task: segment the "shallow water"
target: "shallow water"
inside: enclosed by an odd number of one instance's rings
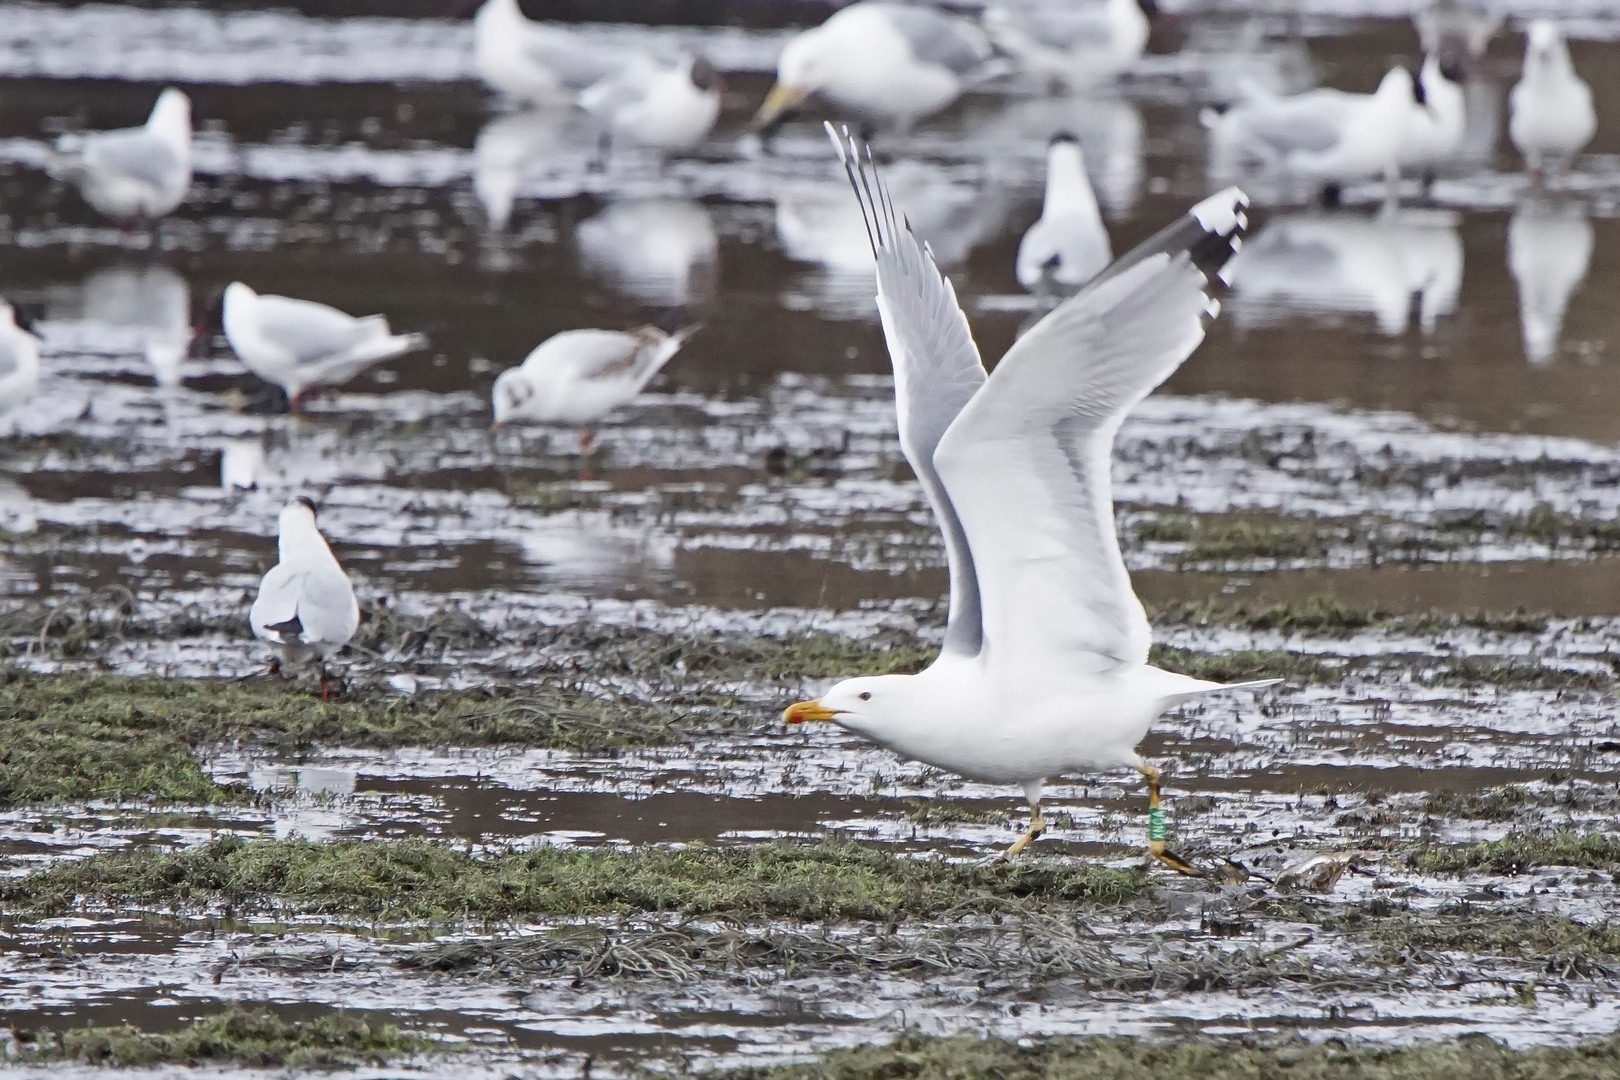
[[[363,595],[418,613],[457,603],[498,629],[582,619],[739,632],[937,630],[944,554],[895,438],[891,390],[858,218],[824,139],[808,118],[764,148],[743,133],[788,27],[589,27],[591,35],[702,50],[730,75],[721,127],[697,155],[665,164],[626,149],[595,170],[596,140],[575,116],[510,114],[471,81],[469,29],[446,21],[0,4],[0,293],[39,318],[47,359],[39,393],[0,414],[0,586],[13,604],[60,603],[120,585],[152,612],[238,613],[273,554],[276,509],[296,490],[320,497],[322,524]],[[1361,187],[1331,213],[1256,183],[1256,230],[1205,346],[1124,426],[1114,472],[1128,560],[1145,601],[1161,609],[1219,594],[1254,605],[1322,597],[1393,613],[1536,612],[1555,617],[1545,632],[1363,630],[1344,638],[1169,626],[1162,642],[1207,651],[1292,648],[1343,665],[1344,680],[1170,717],[1143,751],[1171,764],[1179,835],[1262,868],[1364,836],[1340,817],[1370,799],[1394,800],[1401,837],[1494,838],[1506,825],[1429,816],[1424,796],[1560,778],[1593,797],[1535,822],[1600,827],[1618,782],[1611,704],[1602,694],[1439,683],[1428,676],[1452,656],[1520,658],[1578,671],[1603,663],[1620,605],[1620,559],[1500,524],[1542,508],[1581,522],[1620,514],[1620,381],[1615,364],[1620,118],[1620,22],[1595,3],[1565,5],[1603,122],[1576,176],[1534,197],[1489,122],[1517,68],[1517,44],[1501,34],[1469,91],[1482,122],[1469,156],[1391,214]],[[580,1055],[694,1054],[721,1062],[881,1037],[907,1023],[1025,1033],[1305,1031],[1399,1041],[1479,1029],[1521,1044],[1612,1030],[1613,975],[1581,976],[1536,1008],[1478,1002],[1436,975],[1422,988],[1348,984],[1323,1000],[1287,989],[1090,995],[1013,976],[782,976],[755,987],[605,980],[588,984],[401,972],[387,943],[312,925],[266,941],[254,927],[109,916],[5,930],[0,1023],[181,1023],[234,999],[379,1009],[482,1044],[557,1051],[556,1069],[577,1073]],[[977,857],[1007,842],[1022,814],[1008,793],[933,774],[829,732],[785,732],[771,725],[782,687],[757,688],[760,732],[611,757],[539,752],[325,750],[302,762],[219,753],[215,774],[275,793],[253,810],[162,813],[102,805],[0,814],[9,873],[128,844],[199,844],[220,831],[315,838],[427,836],[504,847],[718,841],[830,833],[913,850]],[[1197,113],[1248,76],[1283,86],[1371,87],[1391,55],[1416,58],[1404,7],[1322,3],[1292,21],[1222,5],[1183,11],[1177,52],[1151,55],[1115,95],[1081,100],[979,92],[908,136],[879,142],[900,203],[949,270],[987,358],[1002,353],[1035,311],[1011,272],[1019,236],[1038,213],[1045,139],[1062,127],[1080,135],[1117,253],[1148,235],[1213,186]],[[218,340],[187,347],[217,288],[232,280],[388,317],[434,343],[287,417],[258,409],[259,387]],[[588,458],[571,430],[487,431],[493,377],[559,329],[644,323],[678,305],[707,324],[647,394],[601,424]],[[153,236],[119,234],[39,170],[48,140],[61,130],[137,123],[170,80],[192,92],[199,129],[193,195]],[[1313,557],[1188,564],[1182,546],[1138,539],[1135,523],[1186,513],[1340,521],[1345,533]],[[1047,850],[1130,863],[1140,825],[1137,788],[1107,776],[1054,788]],[[240,633],[115,642],[93,658],[116,671],[237,676],[266,660]],[[1616,915],[1612,883],[1545,888],[1506,878],[1486,883],[1497,895],[1596,920]],[[473,681],[525,668],[518,649],[455,650],[399,687]],[[1118,931],[1125,950],[1166,937],[1213,943],[1176,898]],[[1428,912],[1484,885],[1379,868]],[[340,971],[236,964],[274,951],[344,956]],[[1521,963],[1468,976],[1498,992],[1535,975]],[[1361,974],[1351,945],[1322,940],[1315,959]],[[914,822],[930,801],[976,814],[973,822]],[[1372,532],[1409,542],[1399,558],[1363,541]],[[1296,929],[1273,919],[1254,940],[1287,943]],[[1352,876],[1341,898],[1372,894]]]

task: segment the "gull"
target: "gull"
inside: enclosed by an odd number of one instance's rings
[[[103,215],[120,222],[151,222],[172,212],[183,201],[191,183],[191,103],[186,93],[172,87],[161,92],[144,127],[62,136],[46,161],[49,174],[77,186],[86,202]]]
[[[652,307],[679,307],[712,298],[717,287],[719,270],[719,238],[710,212],[699,203],[672,198],[616,202],[577,226],[573,237],[584,267],[619,292]]]
[[[800,33],[787,44],[779,58],[776,82],[755,117],[754,127],[768,132],[813,93],[819,95],[835,108],[906,131],[921,118],[946,108],[967,88],[1001,71],[989,39],[978,25],[925,7],[864,0],[838,11],[819,27]]]
[[[1594,245],[1594,232],[1585,206],[1577,201],[1554,203],[1534,197],[1516,208],[1507,228],[1507,263],[1518,290],[1522,340],[1526,359],[1533,364],[1542,364],[1556,356],[1560,334],[1569,301],[1584,279],[1589,268]]]
[[[8,302],[0,299],[0,414],[9,412],[33,396],[38,390],[41,371],[39,341],[27,320],[19,324],[15,310]]]
[[[580,92],[610,76],[617,74],[627,62],[626,53],[591,42],[571,30],[532,21],[523,15],[517,0],[487,0],[474,17],[475,63],[482,78],[494,89],[522,102],[541,106],[573,102]]]
[[[1407,130],[1414,106],[1424,104],[1417,82],[1404,67],[1395,67],[1385,74],[1374,94],[1353,93],[1322,87],[1291,96],[1277,96],[1251,83],[1246,86],[1243,100],[1221,113],[1206,109],[1200,117],[1210,131],[1216,159],[1247,160],[1333,184],[1382,175],[1390,183],[1398,177],[1400,143]]]
[[[687,56],[671,67],[641,56],[617,72],[591,85],[578,96],[581,108],[600,119],[612,135],[664,152],[688,151],[700,145],[713,128],[720,111],[722,85],[717,71],[706,59]]]
[[[1115,78],[1142,56],[1150,34],[1150,19],[1158,12],[1152,0],[1105,0],[1104,4],[1080,7],[1065,3],[1033,10],[1018,10],[1005,4],[993,4],[984,10],[981,23],[995,46],[1013,58],[1026,73],[1073,91],[1086,90]]]
[[[222,320],[227,341],[248,370],[285,390],[293,411],[316,389],[339,386],[377,363],[427,346],[422,334],[393,334],[384,315],[355,317],[324,304],[274,295],[260,295],[242,282],[233,282],[224,290]]]
[[[1562,168],[1591,140],[1597,126],[1591,89],[1574,71],[1565,41],[1555,23],[1540,18],[1529,25],[1522,78],[1510,92],[1509,138],[1525,159],[1532,176],[1540,177],[1545,165]]]
[[[988,377],[953,289],[900,217],[871,161],[846,131],[834,140],[869,224],[877,269],[879,310],[894,369],[900,441],[944,534],[950,581],[949,617],[940,656],[920,674],[853,678],[784,711],[786,722],[831,721],[898,754],[984,783],[1020,784],[1033,812],[1030,827],[1006,852],[1008,858],[1026,849],[1045,829],[1039,807],[1045,779],[1066,774],[1130,768],[1142,774],[1148,785],[1150,853],[1183,874],[1203,873],[1165,847],[1159,772],[1134,750],[1157,717],[1169,707],[1216,692],[1273,685],[1277,680],[1225,685],[1165,671],[1147,664],[1152,631],[1127,574],[1115,533],[1110,474],[1113,439],[1126,414],[1194,351],[1218,305],[1209,294],[1212,278],[1232,255],[1246,226],[1246,198],[1234,187],[1211,197],[1126,256],[1020,338]]]
[[[1048,149],[1048,167],[1042,215],[1023,236],[1016,256],[1016,274],[1021,285],[1033,293],[1072,293],[1102,271],[1112,260],[1110,241],[1085,170],[1080,144],[1073,136],[1063,132],[1052,139]]]
[[[1481,59],[1504,16],[1483,0],[1433,0],[1425,7],[1412,14],[1424,53],[1439,54],[1449,64]]]
[[[323,701],[329,696],[324,661],[350,641],[359,624],[359,609],[351,583],[316,525],[316,505],[307,496],[296,496],[285,505],[279,516],[278,563],[264,575],[248,617],[255,637],[281,645],[280,667],[295,666],[313,661],[319,663]]]
[[[634,398],[701,326],[694,324],[669,332],[649,324],[626,332],[582,328],[557,334],[537,346],[518,367],[502,372],[492,387],[493,431],[518,421],[568,423],[580,426],[581,453],[588,453],[591,441],[590,424]]]
[[[1409,111],[1397,148],[1397,161],[1400,168],[1428,169],[1445,164],[1455,159],[1462,145],[1467,121],[1467,95],[1460,81],[1461,71],[1432,52],[1427,57],[1414,82],[1414,105]]]

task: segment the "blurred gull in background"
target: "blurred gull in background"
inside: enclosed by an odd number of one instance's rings
[[[574,239],[586,271],[608,283],[616,291],[652,307],[677,307],[712,300],[718,286],[719,241],[710,213],[698,203],[682,200],[638,200],[612,204],[575,228]]]
[[[41,367],[40,363],[39,340],[25,324],[19,325],[15,309],[6,301],[0,299],[0,415],[11,411],[34,395],[39,387]]]
[[[1141,57],[1150,35],[1150,19],[1157,11],[1151,0],[1105,0],[1101,4],[1078,5],[1071,2],[1049,3],[1040,5],[993,3],[984,10],[981,23],[995,46],[1013,58],[1025,73],[1036,79],[1071,90],[1085,90],[1114,79]]]
[[[319,665],[323,701],[329,693],[324,661],[349,642],[359,625],[359,609],[351,584],[317,526],[315,504],[305,496],[297,496],[286,505],[279,517],[278,563],[264,575],[248,617],[255,637],[281,645],[281,665],[290,667],[316,661]]]
[[[554,151],[566,141],[569,125],[577,114],[568,107],[554,106],[525,110],[497,117],[485,125],[475,141],[473,153],[473,188],[493,230],[503,230],[509,224],[514,203],[522,182],[530,172],[547,163],[549,151]]]
[[[924,7],[864,0],[834,13],[824,24],[795,36],[784,49],[778,62],[776,82],[755,117],[755,127],[768,131],[811,95],[819,95],[837,110],[905,131],[921,118],[946,108],[967,88],[1006,70],[1006,64],[997,59],[986,33],[974,23]]]
[[[1139,106],[1120,97],[1078,96],[1038,97],[1016,102],[986,120],[972,134],[972,139],[983,142],[995,153],[1014,158],[1029,155],[1032,142],[1043,146],[1061,132],[1077,137],[1090,183],[1099,203],[1110,216],[1129,216],[1139,197],[1144,173],[1145,126]]]
[[[1462,144],[1467,120],[1466,94],[1460,81],[1462,70],[1442,61],[1436,53],[1426,57],[1414,84],[1415,106],[1409,111],[1397,152],[1399,166],[1404,170],[1431,170],[1454,162]]]
[[[1585,205],[1575,200],[1556,202],[1543,198],[1530,198],[1517,208],[1507,228],[1507,263],[1518,290],[1522,340],[1525,356],[1534,365],[1550,361],[1557,353],[1562,326],[1569,301],[1588,273],[1594,245],[1594,232]]]
[[[1528,30],[1523,76],[1510,92],[1509,136],[1533,175],[1539,176],[1544,170],[1566,168],[1572,158],[1590,141],[1597,127],[1591,89],[1574,70],[1564,38],[1556,25],[1545,19],[1533,21]]]
[[[1414,12],[1412,18],[1419,35],[1421,47],[1426,54],[1438,56],[1447,65],[1461,65],[1484,56],[1489,42],[1502,22],[1503,13],[1485,0],[1432,0],[1428,5]]]
[[[665,65],[646,57],[638,57],[580,94],[579,103],[584,110],[599,118],[611,135],[667,153],[694,149],[708,136],[719,116],[722,85],[718,73],[706,59],[687,56],[674,65]]]
[[[1048,169],[1041,217],[1024,233],[1016,256],[1016,274],[1021,285],[1030,292],[1059,295],[1072,293],[1108,266],[1112,259],[1110,239],[1102,221],[1098,205],[1086,173],[1080,144],[1073,136],[1063,132],[1051,141],[1048,151]]]
[[[170,213],[183,201],[191,183],[191,103],[182,91],[172,88],[162,91],[144,127],[63,135],[46,162],[50,175],[76,185],[87,203],[102,214],[117,221],[151,222]]]
[[[628,61],[625,53],[588,40],[574,30],[529,20],[522,12],[517,0],[486,0],[474,19],[475,63],[482,78],[494,89],[522,102],[541,105],[572,104],[580,92],[603,79],[618,73]]]
[[[496,379],[492,392],[494,430],[516,422],[568,423],[581,426],[581,453],[588,452],[591,440],[589,424],[636,397],[700,326],[687,324],[671,333],[651,324],[627,332],[592,329],[568,330],[551,337],[534,349],[518,367],[506,370]]]
[[[274,295],[260,295],[243,283],[233,282],[224,292],[222,318],[225,334],[234,352],[246,367],[261,378],[284,389],[294,410],[316,389],[339,386],[379,362],[425,347],[428,342],[422,334],[394,335],[385,316],[355,317],[324,304]]]

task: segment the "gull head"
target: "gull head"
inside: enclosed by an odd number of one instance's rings
[[[1530,51],[1543,58],[1549,57],[1561,38],[1558,28],[1550,19],[1537,19],[1530,24],[1527,33]]]
[[[834,722],[855,733],[881,740],[883,730],[915,714],[915,698],[912,692],[914,675],[883,675],[849,679],[839,683],[820,698],[796,703],[784,710],[783,719],[788,724],[822,721]]]
[[[315,502],[307,496],[299,495],[291,499],[284,507],[279,516],[279,527],[282,534],[303,529],[315,529],[317,510]]]
[[[704,57],[695,57],[687,64],[687,75],[689,80],[696,89],[703,92],[717,92],[723,89],[723,82],[716,68]]]
[[[822,69],[826,62],[820,38],[814,30],[792,39],[785,48],[779,61],[776,81],[752,122],[754,130],[768,133],[773,130],[821,86]]]
[[[492,430],[497,430],[512,420],[524,417],[530,413],[535,403],[537,389],[527,374],[520,368],[511,368],[497,377],[492,390],[493,419]]]

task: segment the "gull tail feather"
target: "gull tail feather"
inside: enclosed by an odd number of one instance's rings
[[[1192,685],[1165,695],[1162,700],[1161,708],[1168,709],[1187,701],[1209,694],[1237,690],[1258,690],[1280,684],[1285,680],[1279,679],[1254,680],[1237,683],[1220,683],[1188,679]]]

